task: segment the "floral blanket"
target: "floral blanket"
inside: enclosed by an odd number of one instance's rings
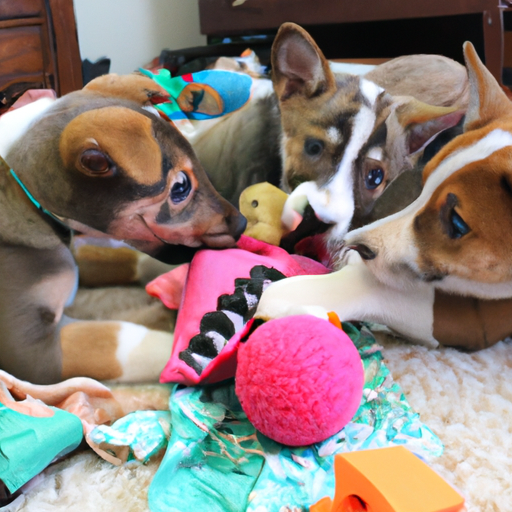
[[[196,510],[207,510],[211,512],[277,512],[283,510],[304,511],[325,496],[333,497],[335,485],[333,464],[335,455],[343,452],[399,445],[403,445],[425,461],[442,454],[443,447],[437,436],[420,421],[419,415],[412,410],[397,383],[393,380],[372,334],[364,327],[360,330],[350,324],[343,324],[344,329],[357,347],[363,362],[365,373],[364,391],[360,406],[352,421],[340,432],[322,443],[300,448],[290,448],[276,443],[257,432],[247,419],[235,395],[233,379],[209,386],[176,387],[170,399],[170,428],[159,428],[158,443],[147,442],[148,452],[141,454],[141,443],[132,438],[132,442],[141,460],[150,456],[155,447],[162,445],[162,431],[171,432],[165,456],[149,490],[149,505],[152,512],[172,512]],[[126,438],[126,418],[118,438]],[[161,427],[163,417],[154,415],[154,421]],[[151,431],[151,421],[147,416],[145,432]],[[110,441],[117,435],[113,426]],[[108,440],[103,428],[103,442]]]

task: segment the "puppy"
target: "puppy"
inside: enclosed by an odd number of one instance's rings
[[[512,240],[508,223],[512,206],[512,104],[489,72],[480,61],[472,45],[465,42],[464,53],[470,82],[470,99],[464,125],[464,133],[452,140],[426,165],[423,174],[424,187],[419,198],[404,210],[365,227],[349,232],[344,241],[340,238],[333,241],[339,246],[338,265],[348,264],[331,275],[293,278],[270,286],[263,296],[256,316],[267,318],[300,313],[311,313],[325,316],[327,311],[334,310],[342,320],[364,320],[384,324],[405,337],[435,348],[440,343],[473,350],[488,347],[512,333],[511,311],[512,307]]]
[[[80,322],[65,317],[63,310],[73,299],[77,283],[76,267],[68,247],[72,228],[89,235],[116,238],[162,261],[175,263],[187,260],[200,247],[222,248],[233,246],[245,227],[244,217],[214,190],[189,144],[177,129],[154,113],[152,102],[167,98],[165,91],[148,78],[135,75],[126,77],[108,76],[58,100],[41,114],[5,156],[9,166],[2,165],[0,171],[0,322],[0,369],[36,383],[51,383],[79,374],[103,380],[139,381],[157,378],[171,351],[172,337],[169,333],[154,332],[137,325],[119,322]]]
[[[340,227],[355,218],[354,222],[367,223],[374,201],[398,174],[413,167],[423,153],[423,147],[436,134],[457,124],[467,101],[467,79],[464,67],[444,57],[431,55],[408,56],[395,59],[378,67],[358,65],[357,72],[368,72],[368,81],[353,75],[354,65],[328,63],[307,32],[293,23],[285,23],[280,30],[272,48],[273,82],[261,75],[261,68],[253,53],[239,59],[219,58],[213,67],[250,74],[253,78],[250,101],[240,109],[227,115],[208,120],[192,121],[183,132],[193,147],[216,189],[233,204],[237,205],[241,192],[250,185],[266,181],[289,192],[305,181],[310,184],[297,191],[289,204],[302,211],[309,197],[327,222],[338,219]],[[328,181],[336,174],[340,175],[338,187],[342,191],[348,214],[341,216],[321,209],[313,197],[328,194]],[[371,127],[359,126],[352,130],[353,121],[359,111],[365,111],[364,117],[369,119],[378,114]],[[341,157],[349,147],[352,155],[345,158],[354,168],[353,175],[345,176],[339,167]],[[372,132],[372,141],[358,152],[352,147],[364,136],[358,133],[359,128]],[[365,93],[376,98],[371,106],[364,104]],[[289,98],[288,84],[297,84]],[[380,87],[384,87],[393,96],[385,95]],[[322,75],[315,76],[317,66],[322,70]]]
[[[301,213],[308,202],[322,221],[334,224],[333,233],[341,237],[352,227],[363,225],[371,221],[375,202],[399,175],[416,168],[427,146],[438,133],[456,126],[463,117],[468,97],[467,75],[463,66],[447,58],[433,55],[418,55],[401,57],[378,66],[363,77],[346,74],[335,74],[319,48],[306,31],[293,23],[286,23],[280,28],[272,47],[273,84],[279,103],[282,127],[283,189],[293,191],[285,210],[285,218],[290,216],[289,211],[293,208]],[[415,186],[413,194],[405,190],[412,201],[421,189]],[[396,204],[389,201],[384,208],[388,214]]]

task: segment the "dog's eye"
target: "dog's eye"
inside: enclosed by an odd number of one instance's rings
[[[90,173],[95,175],[108,173],[111,169],[111,163],[107,156],[99,150],[93,149],[88,149],[83,152],[80,158],[80,163],[83,168]]]
[[[307,139],[304,145],[304,149],[305,153],[309,156],[315,157],[320,155],[323,151],[324,147],[324,145],[323,141],[316,139]]]
[[[173,184],[171,188],[170,197],[172,202],[176,204],[180,203],[186,199],[189,195],[192,189],[192,184],[188,176],[184,171],[180,171],[177,175]]]
[[[383,183],[384,177],[384,172],[382,168],[378,167],[369,170],[365,178],[365,185],[367,189],[371,190],[375,189]]]
[[[448,236],[452,239],[458,239],[468,234],[471,230],[469,227],[459,214],[455,210],[455,208],[459,203],[457,196],[452,193],[448,193],[445,201],[440,211],[441,221]]]
[[[464,236],[470,232],[470,228],[469,227],[458,213],[453,209],[450,215],[450,238],[456,239],[460,238]]]

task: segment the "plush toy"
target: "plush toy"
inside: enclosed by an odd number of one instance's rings
[[[342,330],[325,320],[309,315],[300,315],[281,318],[267,322],[256,329],[245,343],[240,343],[238,351],[238,363],[236,377],[236,393],[249,420],[261,432],[275,441],[292,446],[302,446],[320,442],[337,433],[351,420],[360,405],[364,380],[363,366],[358,352],[352,341]]]
[[[174,343],[171,358],[161,374],[161,382],[176,382],[188,385],[215,383],[235,376],[236,353],[240,337],[245,325],[254,313],[263,290],[273,281],[297,275],[325,274],[330,271],[321,264],[303,256],[291,255],[282,249],[243,235],[235,248],[220,250],[205,249],[197,252],[190,265],[179,267],[159,277],[147,285],[146,289],[150,295],[159,297],[166,306],[172,309],[179,309],[174,335]]]
[[[317,262],[243,235],[235,249],[198,251],[187,268],[182,267],[158,278],[146,287],[151,294],[159,296],[166,305],[179,309],[171,358],[161,377],[164,381],[190,385],[176,387],[170,401],[172,429],[167,451],[147,493],[152,512],[168,512],[170,504],[175,511],[202,510],[214,511],[305,510],[322,498],[334,496],[334,454],[400,444],[423,457],[442,453],[442,444],[429,429],[422,425],[383,363],[379,348],[369,332],[344,323],[348,340],[329,314],[329,321],[309,315],[266,322],[252,319],[263,290],[274,281],[298,274],[325,273],[329,270]],[[360,392],[364,368],[364,392]]]
[[[327,273],[327,269],[319,263],[302,256],[290,255],[283,249],[243,236],[235,249],[199,251],[194,257],[186,277],[186,287],[182,288],[178,282],[185,277],[182,269],[172,271],[146,286],[149,293],[160,297],[166,305],[180,308],[175,331],[173,354],[161,377],[162,381],[189,384],[215,383],[236,376],[236,390],[245,412],[256,428],[272,439],[292,447],[321,441],[341,430],[356,412],[361,400],[363,381],[363,371],[360,357],[352,342],[340,329],[329,322],[310,315],[273,320],[251,331],[255,326],[250,323],[262,290],[272,282],[293,275]],[[185,293],[180,301],[175,290]],[[245,343],[248,332],[253,332]]]
[[[169,93],[167,101],[157,103],[155,107],[173,121],[190,119],[195,120],[201,120],[210,119],[228,114],[241,108],[250,99],[252,81],[251,77],[244,73],[237,73],[218,69],[214,70],[206,70],[194,73],[173,77],[167,69],[160,69],[157,74],[145,69],[139,69],[141,73],[151,78]]]
[[[287,252],[300,254],[328,264],[329,258],[325,245],[325,239],[323,234],[330,226],[320,221],[310,206],[302,207],[303,216],[295,210],[296,204],[289,205],[289,195],[267,182],[263,182],[248,187],[241,193],[238,207],[247,220],[247,227],[244,234],[261,241],[284,248]]]
[[[247,218],[247,227],[244,234],[261,241],[274,245],[279,245],[282,237],[289,230],[282,224],[281,217],[284,206],[288,196],[285,192],[267,182],[263,182],[247,187],[242,193],[239,200],[239,206],[240,212]]]

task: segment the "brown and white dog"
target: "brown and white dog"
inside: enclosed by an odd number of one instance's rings
[[[251,99],[243,108],[226,116],[206,121],[193,121],[194,131],[186,135],[218,191],[234,204],[238,204],[240,194],[246,187],[259,182],[267,181],[289,192],[306,182],[292,197],[289,207],[301,210],[309,198],[321,217],[328,222],[337,221],[339,230],[351,222],[361,225],[369,222],[374,211],[382,217],[385,206],[396,205],[396,201],[383,200],[377,209],[373,208],[376,200],[387,186],[400,174],[414,168],[422,156],[424,147],[436,134],[457,124],[465,110],[468,95],[467,74],[463,66],[447,58],[434,55],[417,55],[401,57],[377,66],[358,66],[328,62],[307,31],[292,23],[284,23],[280,29],[272,47],[272,80],[254,75]],[[413,187],[401,187],[400,205],[409,204],[420,192],[421,172],[414,174]],[[332,187],[342,192],[343,203],[321,207]],[[243,70],[235,59],[220,58],[214,66],[222,69]]]
[[[399,210],[416,198],[421,189],[421,171],[414,172],[423,157],[426,146],[441,132],[457,125],[464,115],[468,98],[467,74],[463,66],[445,57],[434,55],[414,55],[397,58],[380,65],[363,76],[335,73],[314,41],[304,29],[292,23],[285,23],[281,27],[273,44],[272,53],[273,85],[278,98],[282,124],[283,188],[292,194],[285,208],[284,221],[292,217],[290,210],[302,211],[308,202],[322,222],[333,224],[332,233],[342,237],[349,229],[364,225],[375,219]],[[403,183],[399,194],[390,201],[385,195],[376,208],[376,203],[390,183],[405,172],[413,172]]]
[[[56,382],[79,374],[103,380],[139,381],[157,378],[171,351],[172,335],[124,322],[95,322],[75,321],[63,315],[63,309],[73,298],[77,283],[77,270],[68,246],[71,227],[86,234],[120,239],[162,261],[173,263],[188,259],[200,247],[224,248],[234,245],[246,225],[244,217],[215,191],[189,144],[176,128],[153,113],[152,101],[168,94],[148,78],[132,75],[124,77],[106,76],[78,91],[60,99],[42,113],[5,156],[9,165],[0,167],[0,218],[0,369],[36,383]]]
[[[464,126],[464,133],[451,141],[425,167],[423,175],[424,185],[420,197],[403,211],[347,234],[344,241],[340,238],[334,241],[339,249],[338,264],[348,263],[332,275],[293,278],[271,285],[263,295],[257,313],[259,317],[270,318],[299,313],[311,313],[323,316],[332,309],[344,320],[361,320],[384,324],[399,334],[432,347],[442,344],[474,349],[487,347],[512,333],[512,240],[510,226],[512,207],[512,104],[479,59],[472,45],[466,42],[464,50],[470,85],[470,100]],[[344,253],[345,247],[356,250]]]

